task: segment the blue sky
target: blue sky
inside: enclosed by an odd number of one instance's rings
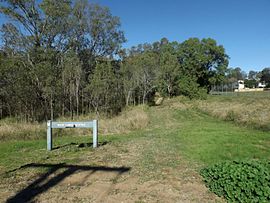
[[[93,1],[104,6],[108,6],[113,14],[121,18],[122,28],[128,41],[124,46],[127,47],[141,43],[159,41],[162,37],[166,37],[171,41],[176,41],[181,42],[191,37],[206,38],[211,37],[226,48],[226,52],[230,57],[230,67],[241,67],[244,71],[255,70],[260,70],[265,67],[270,67],[270,0],[95,0]]]
[[[250,70],[260,70],[265,67],[270,67],[270,0],[90,0],[93,2],[109,7],[113,15],[119,16],[121,20],[123,30],[128,41],[123,46],[128,48],[137,44],[146,42],[151,43],[165,37],[172,41],[176,41],[181,42],[191,37],[206,38],[211,37],[226,48],[226,52],[230,57],[230,67],[240,67],[247,72]],[[0,24],[6,20],[1,16]]]

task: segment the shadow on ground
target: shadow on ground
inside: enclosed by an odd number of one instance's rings
[[[60,145],[52,148],[54,149],[52,150],[64,148],[70,146],[76,146],[80,148],[88,147],[92,147],[93,146],[93,142],[85,143],[77,143],[73,142],[68,144],[62,145]],[[105,141],[104,142],[100,142],[99,141],[98,146],[103,146],[109,143],[110,142]]]
[[[114,167],[98,166],[76,165],[71,165],[63,163],[59,164],[45,164],[31,163],[20,167],[20,169],[27,168],[49,168],[48,172],[42,175],[37,179],[30,184],[25,188],[20,191],[15,195],[14,196],[9,198],[6,202],[8,203],[15,202],[32,202],[33,199],[38,195],[44,192],[45,192],[56,185],[67,177],[78,171],[91,171],[90,175],[98,171],[109,172],[114,172],[118,174],[117,178],[118,177],[122,174],[129,171],[131,169],[128,167]],[[55,176],[50,176],[55,173],[59,170],[61,170],[61,172]]]

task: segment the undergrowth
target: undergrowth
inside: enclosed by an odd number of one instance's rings
[[[141,105],[135,107],[129,108],[122,112],[117,116],[109,118],[102,116],[98,118],[94,115],[83,115],[73,118],[74,121],[87,121],[91,120],[98,119],[99,123],[99,133],[104,135],[111,134],[123,134],[128,133],[134,130],[137,130],[145,128],[148,125],[149,121],[148,115],[146,111],[146,106]],[[46,137],[46,122],[40,123],[36,122],[34,123],[17,121],[16,119],[8,118],[0,120],[0,140],[30,140],[41,139]],[[71,135],[91,135],[90,129],[54,129],[54,136]],[[59,121],[72,121],[72,119],[68,117],[62,117],[55,120]]]

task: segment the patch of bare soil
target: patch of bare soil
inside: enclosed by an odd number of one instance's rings
[[[150,145],[151,141],[145,142],[145,140],[136,140],[123,144],[110,144],[100,147],[95,151],[91,151],[81,158],[81,162],[75,165],[61,164],[47,164],[51,168],[48,172],[36,174],[32,168],[44,167],[46,164],[32,164],[13,173],[6,183],[1,180],[0,195],[0,202],[53,202],[108,202],[112,203],[127,202],[171,202],[215,202],[222,201],[213,194],[209,192],[202,182],[200,177],[196,171],[190,168],[188,164],[183,160],[182,164],[176,168],[166,167],[156,171],[154,175],[149,171],[145,170],[140,163],[144,152],[144,149]]]

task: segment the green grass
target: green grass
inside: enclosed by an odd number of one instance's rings
[[[151,107],[145,110],[149,116],[150,122],[149,126],[143,130],[136,130],[128,134],[120,135],[116,135],[100,136],[100,142],[108,141],[108,145],[117,146],[117,151],[129,153],[128,143],[140,143],[142,147],[139,152],[137,162],[139,169],[149,175],[148,178],[167,167],[176,168],[184,160],[178,157],[184,157],[185,161],[199,165],[201,167],[226,160],[259,159],[270,159],[270,133],[239,126],[232,123],[223,121],[212,117],[195,109],[178,107],[180,98],[169,101],[160,107]],[[23,141],[2,141],[0,144],[0,171],[3,172],[15,169],[25,164],[36,162],[42,163],[47,162],[59,163],[63,162],[70,163],[75,163],[84,159],[85,155],[89,153],[97,155],[95,151],[90,147],[86,147],[80,148],[70,143],[86,143],[92,141],[90,136],[65,136],[54,139],[54,146],[65,146],[50,152],[46,151],[46,139]],[[118,152],[114,152],[116,157]],[[194,166],[190,165],[191,169]],[[178,104],[174,106],[171,104]]]
[[[177,111],[174,116],[183,122],[182,127],[177,134],[171,135],[177,137],[179,142],[183,144],[182,152],[189,158],[203,163],[207,165],[226,160],[257,159],[270,159],[270,137],[269,133],[243,127],[238,127],[230,122],[226,122],[215,119],[205,114],[193,111]]]
[[[36,140],[20,141],[6,141],[0,143],[0,164],[1,168],[5,171],[13,170],[19,167],[33,162],[38,163],[51,162],[55,162],[75,163],[79,160],[81,155],[90,151],[94,150],[90,147],[78,147],[79,143],[83,146],[88,144],[86,143],[92,143],[92,136],[64,136],[53,138],[53,146],[54,150],[50,151],[51,152],[47,151],[47,144],[45,139]],[[105,137],[101,136],[99,138],[99,143],[110,142],[118,138],[115,136]]]

